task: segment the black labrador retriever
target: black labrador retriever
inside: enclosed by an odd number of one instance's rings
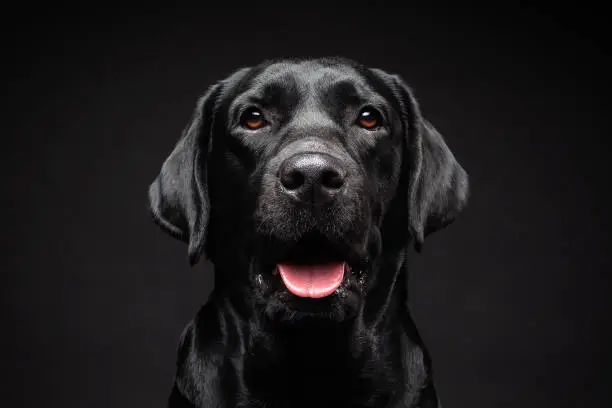
[[[407,255],[414,246],[418,252],[426,236],[450,224],[467,203],[469,178],[434,127],[423,118],[412,92],[400,77],[341,58],[322,58],[267,61],[255,67],[241,69],[211,87],[199,100],[190,122],[148,191],[153,220],[166,232],[187,243],[190,264],[195,265],[203,253],[215,266],[215,288],[208,301],[181,335],[175,380],[169,400],[169,407],[310,407],[440,407],[432,379],[430,359],[416,329],[407,306]]]

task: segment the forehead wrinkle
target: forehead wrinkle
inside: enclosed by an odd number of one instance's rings
[[[324,127],[329,129],[334,128],[338,128],[338,125],[321,107],[314,98],[308,98],[295,113],[292,125],[296,127],[301,127],[305,128],[313,126],[314,123],[319,127]]]
[[[339,95],[349,98],[355,98],[362,99],[363,92],[361,88],[360,84],[356,84],[355,81],[350,80],[347,78],[341,78],[337,80],[327,88],[327,92],[333,92]]]
[[[309,81],[303,81],[301,89],[301,99],[298,106],[296,107],[294,125],[301,126],[308,126],[315,123],[320,126],[331,128],[337,128],[338,124],[332,119],[327,111],[325,104],[325,97],[321,98],[322,94],[318,88],[322,76],[311,77]]]
[[[341,128],[329,110],[331,106],[329,102],[335,99],[345,102],[350,102],[345,94],[338,98],[338,95],[342,93],[341,87],[347,87],[349,91],[358,101],[358,104],[367,99],[367,95],[375,95],[372,90],[368,89],[367,84],[359,81],[360,75],[355,71],[351,69],[345,70],[340,72],[335,68],[316,66],[308,66],[305,77],[300,77],[302,98],[296,111],[294,124],[307,126],[316,123],[329,128]]]
[[[320,69],[319,75],[312,81],[313,85],[323,101],[335,100],[344,104],[361,104],[367,101],[379,105],[384,103],[384,99],[367,81],[362,75],[352,68],[345,69],[341,71],[328,68],[324,69]]]
[[[286,97],[295,92],[295,90],[298,86],[294,77],[288,74],[285,74],[272,79],[264,78],[258,78],[256,87],[255,85],[249,96],[249,99],[261,101],[263,103],[272,103],[276,100],[281,100]]]
[[[264,71],[252,79],[251,83],[247,90],[235,98],[230,106],[230,110],[235,112],[239,105],[251,103],[266,105],[281,101],[292,93],[300,94],[295,90],[299,88],[299,83],[289,70],[283,69],[284,73],[277,76],[272,74],[272,70]]]

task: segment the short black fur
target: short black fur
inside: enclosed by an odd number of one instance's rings
[[[256,67],[241,69],[211,87],[198,102],[190,122],[150,188],[149,199],[153,219],[164,231],[188,244],[188,257],[193,266],[203,253],[214,265],[216,286],[210,298],[184,332],[180,341],[176,375],[169,402],[169,407],[353,407],[439,407],[428,353],[418,334],[407,305],[407,256],[412,246],[420,250],[426,236],[451,224],[468,200],[468,178],[439,133],[422,115],[413,93],[400,77],[341,58],[316,59],[267,61]],[[275,271],[277,263],[320,263],[344,261],[348,268],[341,286],[328,297],[316,299],[298,297],[286,289]],[[278,175],[291,157],[308,154],[334,164],[342,174],[341,186],[333,191],[317,185],[299,196],[283,187]],[[355,118],[364,106],[375,110],[384,123],[372,130],[358,126]],[[240,118],[248,108],[258,109],[265,118],[265,126],[254,130],[245,128]]]

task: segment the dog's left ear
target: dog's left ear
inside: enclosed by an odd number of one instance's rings
[[[462,211],[467,204],[469,193],[468,174],[458,162],[441,135],[432,124],[422,117],[419,106],[411,89],[399,76],[393,75],[393,81],[402,105],[405,137],[406,155],[410,161],[409,165],[410,169],[408,199],[409,228],[413,237],[416,250],[420,252],[424,241],[427,236],[445,227],[454,221],[458,213]]]
[[[219,83],[210,88],[198,101],[195,109],[190,120],[173,150],[165,160],[157,177],[149,188],[149,208],[154,221],[167,233],[180,240],[188,243],[188,254],[190,265],[194,265],[198,262],[204,247],[210,209],[207,182],[207,168],[206,164],[211,136],[215,105],[223,84]]]

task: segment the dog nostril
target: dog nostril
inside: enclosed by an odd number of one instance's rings
[[[344,183],[344,178],[339,172],[334,169],[325,169],[321,175],[321,185],[326,188],[331,189],[338,189],[342,187]]]
[[[305,181],[305,178],[303,173],[296,169],[291,170],[282,172],[280,179],[281,183],[285,188],[289,190],[293,190],[297,189],[303,185]]]

